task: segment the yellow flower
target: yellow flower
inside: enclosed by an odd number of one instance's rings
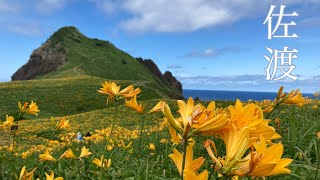
[[[237,129],[241,129],[245,127],[248,128],[249,132],[250,144],[259,139],[260,134],[261,134],[269,141],[275,139],[277,139],[281,137],[280,135],[276,133],[275,129],[267,124],[271,121],[269,120],[264,119],[262,109],[258,106],[254,104],[250,103],[244,106],[242,104],[240,100],[237,100],[235,106],[229,106],[230,123],[223,129],[218,133],[220,134],[224,132],[229,130],[226,129],[229,129],[231,125],[235,125]]]
[[[186,171],[188,169],[192,171],[197,174],[197,172],[200,168],[204,162],[205,159],[202,157],[196,158],[198,159],[193,160],[193,145],[188,145],[188,147],[186,149],[186,153],[185,166],[184,171]],[[182,168],[183,154],[181,154],[177,149],[173,149],[173,154],[171,154],[168,156],[172,159],[176,166],[181,176],[182,172]]]
[[[165,101],[159,101],[156,106],[153,106],[155,107],[148,112],[149,113],[161,111],[163,112],[164,110],[164,106],[166,105]]]
[[[318,139],[320,139],[320,131],[316,133]]]
[[[111,100],[118,96],[121,96],[126,98],[130,98],[140,93],[141,92],[140,88],[134,89],[133,85],[131,85],[127,87],[120,91],[120,86],[119,86],[115,83],[110,81],[110,82],[105,81],[104,85],[103,83],[101,88],[97,92],[108,95],[107,104],[109,99],[111,99]]]
[[[137,97],[135,96],[129,100],[125,101],[125,105],[133,110],[134,110],[139,113],[141,114],[143,113],[143,109],[142,104],[138,104],[137,101]]]
[[[49,176],[46,172],[45,174],[46,178],[46,180],[63,180],[63,178],[61,177],[54,178],[54,173],[53,170]]]
[[[174,142],[172,143],[176,145],[180,144],[181,140],[182,142],[182,138],[178,133],[177,135],[176,131],[173,127],[169,126],[169,130],[171,137],[170,141]]]
[[[318,108],[317,104],[316,106],[315,104],[313,107],[313,110],[317,110]]]
[[[52,157],[47,149],[46,149],[44,153],[44,154],[39,155],[39,159],[45,161],[56,161],[56,159]]]
[[[28,108],[29,109],[26,109],[25,113],[26,111],[26,113],[38,116],[38,114],[40,111],[38,108],[37,104],[35,102],[31,101],[31,103]]]
[[[31,180],[33,179],[33,175],[36,169],[35,167],[31,172],[28,173],[27,169],[26,171],[26,166],[22,166],[24,167],[22,168],[20,173],[19,180]]]
[[[71,159],[75,159],[78,157],[76,157],[71,149],[69,149],[63,153],[60,157],[59,160],[63,158]]]
[[[205,170],[201,173],[198,175],[193,171],[190,169],[185,169],[184,172],[184,180],[207,180],[208,178],[208,172],[209,171]]]
[[[0,130],[1,128],[5,128],[9,127],[10,128],[13,124],[14,120],[15,119],[11,116],[6,115],[6,120],[7,121],[3,122],[4,123],[0,125]]]
[[[271,105],[269,106],[262,111],[265,113],[269,113],[273,110],[273,106]]]
[[[152,143],[150,143],[149,146],[146,147],[150,150],[150,153],[152,156],[155,152],[155,145]]]
[[[291,91],[284,100],[283,102],[287,104],[295,104],[301,106],[303,106],[305,102],[304,96],[303,98],[302,95],[299,89],[298,89],[294,91]]]
[[[292,161],[292,159],[286,158],[281,158],[281,157],[283,153],[283,145],[280,143],[271,145],[271,146],[267,148],[266,140],[265,140],[263,136],[260,136],[260,140],[259,142],[255,142],[253,145],[256,151],[249,154],[244,158],[244,162],[238,164],[238,170],[234,171],[232,174],[240,176],[244,176],[246,175],[258,177],[264,176],[262,177],[282,174],[288,174],[291,172],[290,169],[286,168]]]
[[[25,102],[23,106],[22,105],[20,101],[18,101],[18,107],[21,113],[22,113],[26,111],[28,106],[28,102]]]
[[[168,144],[168,140],[166,138],[162,138],[160,141],[160,143],[166,144],[167,142]]]
[[[174,118],[168,105],[166,104],[163,112],[167,119],[170,125],[177,131],[181,133],[183,137],[186,137],[190,132],[194,133],[205,134],[212,134],[226,126],[229,121],[227,115],[220,113],[216,113],[215,106],[215,102],[210,103],[207,108],[200,104],[194,105],[194,100],[190,97],[186,103],[180,100],[177,101],[179,109],[178,111],[181,117],[177,119]]]
[[[90,149],[87,149],[84,145],[81,149],[81,153],[79,157],[80,158],[86,157],[92,155],[92,153],[88,150]]]
[[[132,141],[129,142],[128,145],[125,145],[124,141],[122,139],[120,140],[121,144],[121,145],[124,149],[125,150],[129,149],[131,147],[132,143]]]
[[[63,129],[70,128],[71,127],[69,123],[69,120],[66,119],[66,117],[63,117],[58,123],[57,121],[56,128],[57,129]]]
[[[236,163],[240,161],[247,150],[249,146],[249,131],[247,128],[243,128],[239,130],[237,129],[235,125],[232,124],[231,128],[222,135],[222,140],[223,138],[226,148],[226,154],[224,168],[225,172],[228,173],[231,169],[235,167]]]
[[[100,159],[100,160],[96,158],[94,158],[94,160],[92,162],[97,165],[97,166],[102,168],[109,169],[111,165],[111,159],[107,160],[108,159],[104,159],[104,155],[102,155]]]

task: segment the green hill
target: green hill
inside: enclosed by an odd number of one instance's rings
[[[87,37],[74,27],[63,27],[53,34],[41,47],[37,49],[31,54],[30,59],[27,64],[20,68],[12,77],[13,80],[47,79],[78,77],[88,76],[114,80],[129,80],[140,81],[140,83],[147,83],[152,87],[166,96],[171,97],[181,97],[181,92],[169,84],[165,79],[158,77],[149,69],[142,64],[137,60],[125,52],[117,48],[109,42],[96,39],[92,39]]]

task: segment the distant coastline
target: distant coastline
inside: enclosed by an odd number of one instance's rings
[[[198,97],[201,100],[227,100],[236,101],[234,100],[239,99],[242,101],[255,100],[259,101],[267,99],[273,100],[277,96],[277,92],[263,92],[243,91],[233,91],[213,90],[200,90],[184,89],[183,91],[183,95],[186,99],[190,97],[194,98]],[[313,94],[309,93],[303,93],[303,96],[307,96],[313,98]]]

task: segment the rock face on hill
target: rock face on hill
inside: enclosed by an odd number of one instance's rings
[[[61,43],[59,43],[53,46],[52,45],[50,41],[48,41],[39,48],[33,51],[33,52],[30,56],[30,58],[27,63],[17,70],[12,76],[12,80],[29,80],[34,78],[38,76],[44,75],[53,71],[54,71],[61,65],[65,62],[66,58],[65,52],[64,51],[61,45]]]
[[[178,92],[182,93],[182,85],[180,81],[179,81],[174,77],[170,71],[166,71],[163,75],[164,79],[173,87],[178,90]]]
[[[174,88],[181,94],[182,94],[182,86],[181,82],[176,79],[172,74],[170,71],[166,71],[163,75],[155,63],[150,59],[144,59],[140,57],[136,59],[147,68],[156,76],[164,82],[167,83]]]

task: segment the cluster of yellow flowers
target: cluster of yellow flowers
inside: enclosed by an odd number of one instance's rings
[[[283,145],[281,143],[273,143],[272,140],[282,138],[271,125],[269,125],[270,120],[264,118],[264,112],[261,107],[253,103],[243,105],[239,99],[234,106],[230,106],[226,109],[220,109],[215,107],[215,102],[213,101],[206,107],[200,103],[195,105],[193,99],[189,98],[186,104],[182,99],[177,101],[180,116],[176,119],[171,112],[169,105],[165,101],[160,101],[150,112],[162,111],[169,126],[169,130],[172,138],[171,141],[175,144],[182,144],[183,150],[181,154],[176,148],[169,156],[175,163],[181,176],[186,179],[208,179],[208,171],[206,170],[199,174],[198,171],[204,162],[204,158],[202,157],[193,160],[193,143],[189,144],[190,139],[202,135],[213,137],[203,142],[203,144],[212,160],[215,165],[214,169],[221,175],[226,177],[239,176],[249,176],[260,177],[291,173],[287,167],[293,160],[286,158],[281,158],[283,153]],[[281,103],[303,105],[304,99],[299,90],[293,91],[288,94],[282,93],[283,87],[281,87],[275,102],[277,106]],[[218,138],[223,140],[226,148],[225,155],[218,154],[213,139]]]

